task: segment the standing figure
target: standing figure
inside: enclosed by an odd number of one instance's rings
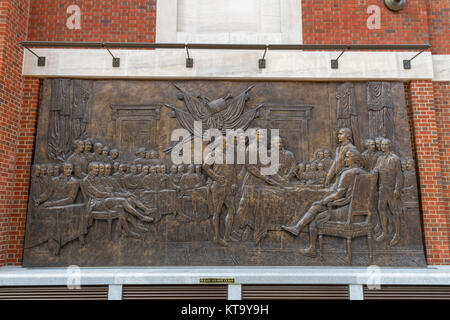
[[[364,169],[370,171],[375,167],[377,160],[378,156],[376,152],[376,145],[375,140],[371,139],[366,139],[365,142],[365,146],[366,150],[362,153]]]
[[[234,197],[237,187],[236,182],[235,184],[236,172],[235,165],[231,164],[220,164],[215,163],[211,164],[205,164],[204,170],[208,176],[213,180],[210,189],[210,207],[213,212],[213,219],[212,219],[215,237],[214,240],[218,245],[227,246],[227,243],[230,239],[235,213],[234,201]],[[227,214],[225,220],[225,234],[224,239],[220,239],[219,228],[220,215],[224,205],[227,209]],[[225,155],[226,149],[226,139],[223,139],[223,152]],[[213,152],[209,155],[214,159],[214,154]]]
[[[83,155],[84,147],[85,149],[83,140],[75,140],[72,145],[73,153],[66,161],[71,163],[73,167],[73,173],[75,177],[79,179],[83,179],[87,174],[88,163],[84,154]]]
[[[103,144],[99,142],[98,142],[94,144],[94,153],[92,161],[99,162],[103,162]]]
[[[357,150],[352,143],[352,131],[348,128],[340,128],[338,132],[338,137],[339,145],[336,150],[335,154],[335,158],[330,169],[327,174],[325,185],[328,186],[330,185],[333,178],[337,177],[337,181],[339,176],[345,165],[344,160],[346,153],[351,149]]]
[[[321,161],[323,162],[325,167],[325,171],[328,172],[331,167],[333,163],[333,159],[331,153],[331,151],[327,149],[324,149],[323,151],[324,155],[324,159]]]
[[[379,192],[378,203],[378,209],[382,231],[382,232],[376,239],[377,241],[381,241],[387,238],[388,228],[388,210],[390,210],[393,216],[395,231],[394,235],[390,242],[390,246],[395,246],[400,240],[400,227],[401,223],[400,219],[399,200],[403,184],[403,180],[400,161],[399,157],[391,151],[391,141],[388,139],[382,139],[381,146],[383,153],[378,159],[374,171],[378,173]]]

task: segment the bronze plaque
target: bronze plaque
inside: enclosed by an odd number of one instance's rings
[[[24,257],[24,266],[175,266],[236,265],[287,266],[334,265],[425,266],[415,171],[402,82],[320,82],[156,81],[49,79],[44,81],[29,199]],[[177,164],[173,157],[189,155],[180,145],[195,145],[195,138],[209,129],[224,135],[231,130],[253,131],[255,139],[242,139],[245,161],[237,163],[237,152],[232,153],[232,162]],[[266,139],[269,163],[260,155],[250,162],[250,151]],[[179,144],[171,139],[175,129],[183,129],[187,134]],[[276,171],[268,174],[263,171],[274,162],[276,153],[278,157]],[[206,153],[205,159],[216,156],[222,148]],[[203,140],[200,144],[201,158],[208,142]],[[235,139],[227,141],[222,150],[239,141]],[[279,139],[275,132],[264,129],[279,129]]]

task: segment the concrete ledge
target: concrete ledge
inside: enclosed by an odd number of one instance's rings
[[[67,283],[73,283],[74,277],[79,277],[81,285],[111,285],[134,284],[200,284],[200,278],[235,278],[235,284],[340,284],[359,285],[363,284],[398,285],[450,285],[450,267],[406,268],[379,268],[373,266],[369,268],[323,267],[159,267],[137,268],[82,268],[78,269],[52,268],[36,268],[4,267],[0,268],[0,286],[67,285]]]
[[[433,55],[432,57],[433,61],[434,75],[433,81],[441,82],[445,82],[450,81],[450,55]]]
[[[42,67],[37,66],[37,57],[24,49],[23,75],[43,78],[50,77],[129,79],[192,79],[289,80],[337,81],[394,80],[433,79],[433,60],[430,52],[425,52],[418,56],[411,62],[412,68],[408,70],[403,69],[403,60],[412,58],[416,52],[355,52],[349,51],[340,56],[338,69],[331,69],[331,60],[337,58],[341,52],[335,51],[268,51],[266,55],[266,69],[258,69],[258,59],[262,58],[263,52],[248,50],[190,50],[190,55],[194,60],[194,68],[186,68],[185,64],[186,54],[185,50],[170,50],[166,49],[146,50],[111,50],[113,54],[121,59],[121,64],[119,68],[112,68],[112,58],[106,50],[98,49],[53,49],[35,48],[34,51],[40,56],[46,56],[46,65]]]

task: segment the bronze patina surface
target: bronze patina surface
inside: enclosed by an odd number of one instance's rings
[[[414,161],[412,155],[403,84],[399,82],[320,82],[156,81],[48,79],[44,81],[29,199],[24,258],[24,266],[115,266],[286,265],[425,266]],[[199,121],[203,130],[215,128],[224,133],[228,129],[279,129],[278,149],[280,162],[277,173],[262,175],[263,161],[240,164],[173,164],[170,155],[176,143],[170,141],[173,130],[183,128],[195,135],[194,121]],[[262,135],[262,130],[256,130],[256,140],[247,142],[246,155]]]

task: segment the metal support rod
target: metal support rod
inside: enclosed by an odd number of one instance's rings
[[[338,62],[339,58],[350,48],[346,48],[348,49],[344,49],[336,59],[332,59],[331,62],[331,68],[334,69],[338,69],[339,64]]]
[[[428,49],[423,49],[413,57],[411,59],[407,60],[403,60],[403,63],[404,69],[411,69],[411,61],[414,59],[426,50]]]
[[[45,66],[46,58],[47,57],[37,55],[36,53],[29,48],[25,46],[23,47],[26,49],[38,58],[38,60],[37,65],[40,66]]]
[[[193,68],[193,66],[194,62],[192,58],[191,57],[190,59],[189,50],[188,44],[185,44],[186,54],[187,54],[186,63],[186,68]]]
[[[422,50],[410,60],[404,60],[404,69],[411,69],[411,61],[424,51],[432,47],[428,44],[372,44],[362,45],[354,44],[350,45],[322,44],[275,44],[271,45],[255,44],[209,44],[155,43],[121,43],[113,42],[109,43],[97,42],[76,42],[54,41],[25,41],[19,43],[25,48],[38,57],[38,66],[45,66],[45,57],[40,57],[28,48],[31,47],[56,47],[71,48],[75,47],[92,48],[105,48],[113,58],[113,67],[120,67],[120,58],[115,57],[108,48],[122,48],[137,49],[141,48],[158,49],[185,49],[187,54],[186,67],[193,68],[193,59],[189,54],[189,49],[244,50],[264,50],[263,58],[259,60],[259,68],[265,68],[265,56],[268,50],[343,50],[336,59],[331,60],[331,66],[334,70],[338,68],[338,60],[347,50]]]
[[[341,45],[331,44],[327,45],[319,44],[275,44],[271,45],[259,44],[210,44],[156,43],[135,43],[81,42],[35,41],[25,41],[20,43],[25,47],[78,47],[101,48],[105,46],[112,48],[128,48],[133,49],[142,48],[165,49],[183,49],[187,46],[191,49],[209,49],[242,50],[271,50],[423,50],[429,49],[430,45],[407,44],[393,45],[394,44],[380,45],[376,44],[370,45]]]
[[[120,67],[120,58],[115,57],[109,49],[104,43],[102,43],[102,47],[106,49],[112,57],[113,59],[112,66],[115,67]]]
[[[259,68],[262,69],[266,68],[266,63],[265,56],[269,47],[269,45],[266,45],[262,59],[259,59]]]

